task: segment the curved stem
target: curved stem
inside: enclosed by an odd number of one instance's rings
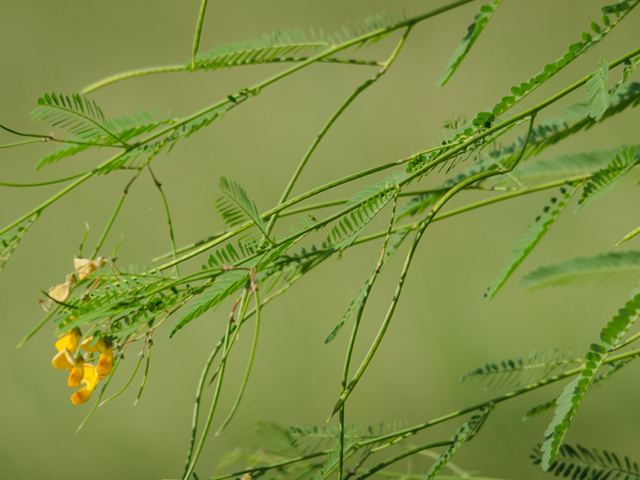
[[[108,77],[86,86],[80,93],[84,95],[110,84],[123,80],[140,76],[164,73],[184,71],[189,71],[188,67],[184,65],[172,65],[174,66],[155,67],[125,72]]]
[[[221,425],[215,435],[216,437],[224,430],[235,414],[241,401],[249,379],[257,347],[260,327],[261,310],[260,305],[260,301],[257,289],[254,292],[256,307],[255,311],[256,313],[256,322],[253,342],[247,367],[242,383],[241,387],[235,402],[230,412],[227,417]]]
[[[50,185],[64,182],[78,178],[87,174],[89,172],[86,172],[63,178],[44,182],[34,183],[14,183],[0,182],[0,186],[15,187],[36,187]]]
[[[412,26],[408,26],[406,30],[390,57],[384,64],[382,69],[372,78],[368,80],[358,87],[336,111],[318,134],[300,162],[283,193],[278,204],[278,206],[283,204],[287,199],[297,181],[311,156],[317,147],[331,127],[340,116],[359,95],[372,85],[387,72],[402,48],[411,30]],[[271,218],[266,230],[270,233],[278,217],[278,211]]]

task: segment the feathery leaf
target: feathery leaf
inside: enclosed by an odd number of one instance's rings
[[[564,188],[560,188],[562,199],[556,203],[556,198],[550,199],[554,205],[545,207],[543,215],[539,216],[534,224],[529,227],[529,232],[517,242],[515,247],[506,261],[506,265],[495,280],[492,283],[485,294],[489,299],[493,298],[519,266],[537,245],[544,236],[555,221],[575,192],[575,188],[570,194]]]
[[[443,87],[453,75],[468,53],[473,45],[480,35],[493,14],[500,4],[501,0],[494,0],[490,5],[483,5],[480,9],[480,13],[475,16],[474,21],[469,27],[466,35],[456,49],[449,61],[446,71],[436,84],[438,88]]]
[[[606,111],[609,105],[608,74],[609,67],[607,62],[601,56],[600,68],[588,81],[586,84],[587,98],[587,104],[589,108],[589,116],[593,118],[597,121],[600,120]]]
[[[582,195],[579,201],[577,210],[601,197],[609,191],[634,167],[640,162],[640,145],[622,150],[620,155],[616,155],[606,167],[596,172],[593,176],[584,186]]]
[[[579,375],[565,387],[562,393],[556,402],[557,406],[554,417],[545,433],[546,439],[541,448],[542,452],[542,466],[544,470],[550,470],[555,461],[565,435],[588,389],[595,379],[597,371],[602,365],[611,350],[620,342],[637,319],[640,312],[640,294],[633,296],[631,301],[626,302],[623,309],[618,310],[618,315],[614,316],[600,332],[601,344],[591,344],[590,351],[585,354],[585,364]]]
[[[525,275],[521,281],[521,285],[532,290],[536,290],[555,286],[600,284],[617,281],[637,281],[640,277],[640,251],[626,251],[622,252],[611,252],[590,257],[581,257],[539,268]]]

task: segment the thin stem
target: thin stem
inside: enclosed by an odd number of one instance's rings
[[[452,188],[436,203],[431,211],[421,223],[408,253],[390,306],[379,331],[365,358],[348,386],[341,395],[333,411],[332,416],[339,410],[353,390],[368,366],[376,352],[384,336],[394,314],[410,267],[417,247],[424,233],[436,214],[446,203],[451,198],[462,189],[471,184],[502,173],[498,171],[482,172],[466,179]]]
[[[226,343],[228,332],[228,330],[220,341],[219,340],[209,356],[204,367],[199,381],[196,393],[192,423],[192,428],[189,447],[183,477],[187,474],[191,460],[197,432],[200,406],[202,394],[204,390],[208,373],[215,358],[222,345]],[[243,300],[245,297],[243,294]]]
[[[0,149],[9,148],[35,143],[42,143],[42,140],[29,140],[27,141],[15,143],[12,144],[0,145]]]
[[[183,72],[192,71],[191,66],[181,65],[173,65],[169,66],[153,67],[125,72],[107,77],[85,87],[80,93],[87,94],[114,83],[124,80],[141,76],[177,72]],[[350,65],[363,66],[381,66],[382,64],[376,61],[369,61],[354,59],[332,58],[324,58],[317,63]],[[259,61],[260,64],[287,63],[296,63],[309,60],[310,57],[274,57]],[[240,63],[232,65],[234,67],[255,65],[251,63]]]
[[[387,247],[395,219],[395,215],[397,206],[397,194],[394,199],[391,217],[387,234],[381,249],[380,259],[373,272],[367,284],[361,300],[355,320],[347,350],[341,383],[341,390],[340,394],[343,395],[347,387],[349,369],[357,335],[365,306],[372,288],[382,268]],[[339,478],[343,479],[344,447],[344,438],[345,404],[343,403],[340,408],[340,474]]]
[[[293,67],[277,74],[249,88],[245,90],[258,92],[270,85],[304,68],[336,53],[366,41],[421,22],[474,1],[475,0],[459,0],[449,4],[413,18],[388,27],[375,30],[332,47],[307,60],[297,64]],[[232,101],[227,98],[224,99],[188,117],[177,122],[171,126],[156,133],[146,138],[142,143],[145,144],[152,140],[161,136],[187,123],[200,116],[207,114]],[[238,95],[242,96],[241,91]]]
[[[475,411],[498,404],[537,389],[557,382],[564,379],[578,374],[583,370],[583,366],[581,366],[549,378],[521,388],[512,392],[508,393],[466,408],[448,414],[418,425],[402,430],[370,439],[365,440],[360,444],[365,445],[393,439],[399,437],[406,437],[414,435],[420,431],[430,427]],[[640,351],[636,350],[614,356],[608,357],[603,361],[603,365],[617,362],[626,359],[640,357]]]
[[[84,95],[110,84],[123,80],[140,76],[164,73],[184,71],[189,71],[188,67],[184,65],[174,65],[170,66],[156,67],[125,72],[108,77],[86,86],[80,93]]]
[[[120,146],[111,144],[104,144],[63,139],[59,139],[52,134],[48,135],[24,133],[16,131],[0,124],[0,128],[8,132],[18,136],[37,138],[41,142],[47,142],[52,141],[60,143],[79,145],[83,145],[99,147],[128,148],[128,145],[120,140],[94,121],[84,115],[78,114],[89,121],[124,145]],[[36,141],[31,141],[8,145],[6,146],[0,146],[0,148],[4,148],[38,142]]]
[[[410,25],[406,30],[390,57],[385,63],[382,69],[372,78],[368,80],[358,87],[336,111],[318,134],[300,162],[283,193],[278,204],[281,205],[287,200],[292,190],[311,156],[328,131],[340,116],[359,95],[372,85],[387,72],[402,48],[412,28]],[[266,230],[270,233],[278,217],[277,211],[271,218]]]
[[[16,348],[20,348],[42,328],[51,318],[59,312],[62,307],[58,305],[53,309],[49,313],[30,333],[18,344]]]
[[[167,200],[164,192],[162,188],[162,184],[158,181],[153,172],[151,168],[150,163],[146,163],[155,185],[158,189],[162,198],[165,209],[168,224],[173,256],[174,260],[178,259],[177,258],[176,245],[171,217],[169,208]],[[179,276],[179,268],[176,263],[175,270],[177,275]]]
[[[226,358],[222,358],[221,365],[217,383],[208,417],[207,419],[196,450],[191,463],[188,467],[182,480],[188,480],[195,467],[201,453],[211,425],[221,390],[223,380],[226,366]],[[225,337],[224,354],[226,354],[229,347],[231,324],[233,322],[227,322],[227,333]]]
[[[454,443],[450,440],[435,442],[419,446],[406,451],[392,457],[383,462],[380,463],[356,479],[357,480],[362,480],[374,474],[390,465],[410,456],[425,450],[444,446],[448,446]]]
[[[87,174],[89,172],[86,172],[63,178],[44,182],[34,183],[12,183],[0,182],[0,186],[13,187],[36,187],[50,185],[64,182],[78,178]]]
[[[138,403],[140,399],[147,381],[150,363],[151,357],[151,352],[153,344],[153,340],[150,338],[148,341],[147,359],[144,373],[140,388],[137,396],[134,402],[134,407]]]
[[[119,357],[114,364],[112,369],[103,386],[97,399],[89,413],[82,422],[77,429],[75,433],[79,432],[92,416],[96,410],[99,404],[101,399],[105,392],[117,368],[120,363],[121,357]]]
[[[265,472],[272,469],[281,467],[326,455],[330,453],[330,450],[325,450],[289,459],[262,467],[258,467],[247,469],[229,474],[224,475],[210,479],[211,480],[225,480],[234,477],[238,477],[242,475],[261,472]]]
[[[202,0],[196,27],[195,35],[192,53],[192,57],[191,70],[195,69],[196,61],[196,57],[198,50],[200,42],[204,18],[207,6],[208,0]]]
[[[256,307],[256,322],[253,341],[246,371],[242,383],[241,387],[235,402],[230,412],[227,417],[221,425],[215,435],[218,436],[224,429],[232,419],[239,406],[245,391],[251,371],[257,347],[260,327],[261,310],[260,305],[260,301],[257,289],[254,292]]]
[[[129,379],[122,389],[110,397],[100,403],[99,406],[100,407],[106,403],[116,398],[126,391],[132,382],[141,364],[144,355],[141,353],[138,357],[138,362],[137,362],[133,372]]]

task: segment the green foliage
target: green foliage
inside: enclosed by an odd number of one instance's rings
[[[450,440],[452,443],[440,456],[427,473],[424,479],[429,480],[433,479],[442,468],[446,465],[462,446],[465,443],[473,438],[478,432],[486,420],[492,408],[487,408],[482,411],[481,414],[472,416],[470,420],[464,424]]]
[[[593,118],[597,121],[600,120],[606,111],[609,105],[608,72],[610,68],[602,56],[600,64],[600,68],[596,73],[592,75],[586,85],[587,95],[587,104],[589,108],[589,116]]]
[[[551,200],[551,206],[548,206],[543,209],[543,214],[537,218],[535,223],[529,227],[529,232],[517,242],[515,247],[506,261],[506,265],[489,287],[485,296],[491,300],[502,287],[524,260],[531,252],[544,236],[555,221],[568,202],[575,191],[569,193],[562,187],[559,193],[563,196],[559,202],[554,196]]]
[[[177,331],[183,328],[189,323],[220,303],[226,298],[244,286],[249,279],[249,273],[246,271],[229,271],[221,275],[217,280],[213,282],[210,288],[191,305],[185,311],[171,327],[166,336],[173,337]]]
[[[38,218],[39,214],[37,213],[16,227],[13,232],[6,232],[0,236],[0,271],[2,271],[11,256],[29,229]]]
[[[640,312],[640,294],[633,296],[631,301],[626,302],[624,308],[619,310],[617,315],[613,317],[602,330],[600,334],[601,343],[590,345],[590,351],[585,354],[585,362],[581,372],[573,381],[566,385],[562,393],[556,402],[557,406],[554,417],[545,433],[547,438],[541,448],[543,453],[542,460],[542,465],[545,470],[549,470],[555,461],[565,435],[588,389],[595,379],[598,370],[606,359],[610,351],[617,346],[637,319]]]
[[[632,169],[640,162],[640,146],[630,147],[627,150],[622,150],[621,154],[616,156],[606,167],[597,171],[584,186],[582,195],[579,201],[578,209],[593,202],[608,192]]]
[[[541,267],[525,275],[521,281],[521,285],[533,290],[537,290],[550,287],[570,285],[579,286],[608,283],[618,281],[637,281],[640,277],[640,251],[625,251],[623,252],[611,252],[590,257],[577,258],[546,266]]]
[[[223,176],[220,178],[219,187],[220,191],[240,209],[235,211],[226,206],[221,212],[219,203],[218,207],[225,223],[232,222],[235,226],[239,222],[243,215],[255,224],[262,232],[267,239],[269,236],[260,213],[254,201],[250,199],[243,188],[236,182],[229,180]]]
[[[466,35],[455,50],[450,60],[445,73],[437,82],[437,87],[440,88],[446,84],[462,62],[480,35],[493,14],[500,4],[501,0],[494,0],[490,5],[483,5],[480,9],[480,13],[474,18],[474,22],[469,27]]]
[[[407,229],[403,229],[391,236],[384,255],[380,264],[380,268],[377,267],[354,298],[340,321],[325,340],[325,344],[332,342],[335,339],[346,323],[361,307],[370,291],[373,275],[377,274],[386,264],[389,259],[396,251],[401,244],[406,238],[411,231]]]
[[[526,362],[519,356],[514,360],[501,361],[500,364],[488,363],[482,368],[478,368],[467,373],[460,378],[460,383],[465,386],[474,386],[484,385],[486,389],[495,389],[509,386],[520,387],[536,383],[554,373],[560,372],[580,362],[575,358],[570,350],[556,349],[545,352],[534,351],[530,353]]]
[[[622,457],[614,453],[605,450],[589,449],[579,445],[572,446],[565,444],[560,447],[557,460],[546,470],[558,477],[562,475],[564,478],[594,480],[636,480],[640,479],[640,472],[637,462],[631,460],[626,456]],[[530,456],[535,466],[543,462],[543,454],[538,446]]]
[[[485,294],[492,299],[547,232],[578,187],[584,185],[580,208],[605,194],[640,161],[640,147],[602,147],[603,151],[536,158],[545,150],[640,104],[640,83],[628,81],[640,61],[638,48],[607,64],[603,59],[598,70],[513,115],[509,110],[584,53],[600,43],[640,2],[628,0],[602,9],[601,25],[594,22],[558,61],[547,64],[537,75],[513,88],[494,107],[475,115],[471,121],[451,120],[432,148],[333,181],[292,198],[289,194],[318,143],[360,92],[377,82],[392,65],[415,25],[469,2],[454,2],[408,20],[385,15],[370,17],[356,26],[330,35],[312,33],[310,41],[299,29],[280,31],[251,42],[237,43],[195,56],[189,65],[155,69],[155,73],[166,71],[208,71],[245,65],[292,62],[296,64],[178,120],[144,112],[110,120],[95,102],[85,97],[49,94],[40,99],[32,119],[60,128],[73,137],[67,139],[20,133],[1,127],[11,133],[32,138],[63,144],[40,162],[38,168],[93,149],[117,153],[87,173],[50,182],[76,181],[1,231],[0,270],[34,221],[48,207],[86,181],[122,169],[136,171],[124,190],[148,170],[164,204],[173,252],[160,258],[173,260],[157,267],[121,271],[102,249],[125,198],[122,194],[93,254],[99,272],[68,271],[69,296],[65,295],[34,332],[52,318],[58,336],[80,327],[84,337],[104,338],[112,345],[119,363],[127,346],[143,339],[145,348],[156,329],[175,314],[167,334],[169,338],[201,315],[235,302],[223,322],[213,322],[226,332],[206,362],[196,396],[190,448],[184,478],[190,479],[207,436],[223,386],[225,367],[242,325],[254,314],[259,320],[261,309],[314,269],[359,244],[384,238],[384,254],[376,254],[373,271],[325,342],[331,342],[353,316],[360,322],[378,275],[411,232],[416,230],[383,323],[355,375],[350,372],[353,351],[363,348],[355,327],[347,352],[339,400],[333,412],[340,412],[339,425],[285,429],[267,422],[259,427],[268,447],[238,450],[222,463],[247,462],[248,469],[218,478],[256,478],[268,473],[275,479],[291,478],[324,480],[337,472],[364,479],[406,457],[435,446],[449,446],[424,477],[432,479],[467,441],[477,435],[490,410],[500,403],[579,373],[558,398],[527,411],[525,420],[557,407],[538,459],[543,466],[567,477],[596,480],[623,475],[617,457],[604,453],[608,464],[597,459],[590,468],[569,466],[569,460],[592,461],[580,448],[573,452],[561,442],[583,398],[640,354],[637,350],[615,353],[640,338],[637,334],[622,342],[640,312],[640,294],[633,297],[602,331],[600,344],[592,344],[582,363],[563,350],[531,354],[526,362],[521,358],[488,364],[462,376],[461,383],[491,389],[513,387],[517,390],[417,425],[390,423],[376,431],[370,426],[346,423],[344,405],[376,353],[394,315],[420,242],[432,222],[533,192],[562,187],[559,199],[554,198],[510,255],[504,268]],[[171,153],[176,144],[264,92],[270,85],[318,62],[376,65],[383,68],[359,87],[330,119],[300,163],[279,202],[264,214],[239,184],[222,176],[214,205],[227,229],[177,249],[167,197],[149,164],[162,152]],[[539,269],[525,276],[522,283],[532,288],[605,281],[640,274],[640,253],[632,251],[571,260]],[[479,410],[451,439],[407,449],[402,441],[430,426]],[[483,6],[438,83],[441,87],[452,77],[500,3]],[[345,52],[378,42],[395,31],[404,34],[386,62],[344,59]],[[344,199],[298,207],[297,203],[370,176],[372,185]],[[546,107],[559,106],[567,94],[587,89],[587,102],[564,107],[562,117],[533,123]],[[218,383],[205,425],[200,425],[200,407],[206,381],[213,377]],[[484,198],[440,214],[440,209],[463,189]],[[363,232],[390,203],[394,203],[388,228],[364,237]],[[370,469],[365,463],[379,452],[393,446],[405,450]],[[279,238],[271,232],[283,232],[281,217],[308,211]],[[409,191],[408,187],[441,173],[437,188]],[[195,257],[202,267],[184,275],[177,267]],[[202,2],[193,52],[197,52],[207,1]],[[617,67],[624,67],[620,80],[609,90],[608,75]],[[529,131],[501,144],[514,129],[530,125]],[[323,208],[344,205],[334,214],[322,216]],[[118,76],[111,79],[154,73],[148,69]],[[407,216],[423,216],[410,225],[399,223]],[[405,171],[382,175],[401,165]],[[95,362],[98,355],[86,355],[83,360]],[[196,433],[203,432],[194,451]],[[115,369],[103,384],[104,393]],[[306,245],[292,253],[297,242]],[[238,402],[248,378],[248,369]]]

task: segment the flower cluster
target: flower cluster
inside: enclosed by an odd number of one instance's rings
[[[55,344],[58,353],[54,357],[52,361],[53,366],[57,369],[69,371],[68,383],[69,387],[82,387],[71,396],[71,401],[75,404],[85,403],[91,396],[99,381],[110,373],[113,367],[113,345],[100,337],[89,337],[81,342],[82,334],[79,328],[74,328],[69,332],[62,334]],[[102,256],[94,260],[79,258],[74,259],[74,272],[67,275],[64,283],[51,287],[48,293],[49,300],[40,302],[43,308],[48,312],[52,307],[54,302],[62,304],[67,301],[74,286],[93,272],[105,266],[106,262]],[[82,351],[89,355],[99,351],[100,355],[96,365],[87,362],[91,360]]]
[[[83,387],[71,396],[72,403],[77,404],[85,403],[91,396],[99,381],[108,375],[113,367],[113,347],[110,343],[99,337],[95,339],[91,337],[80,342],[82,334],[79,328],[74,328],[56,341],[55,346],[58,352],[53,358],[52,365],[57,369],[69,371],[68,383],[69,387]],[[90,354],[100,351],[100,355],[96,365],[90,364],[80,350]]]

